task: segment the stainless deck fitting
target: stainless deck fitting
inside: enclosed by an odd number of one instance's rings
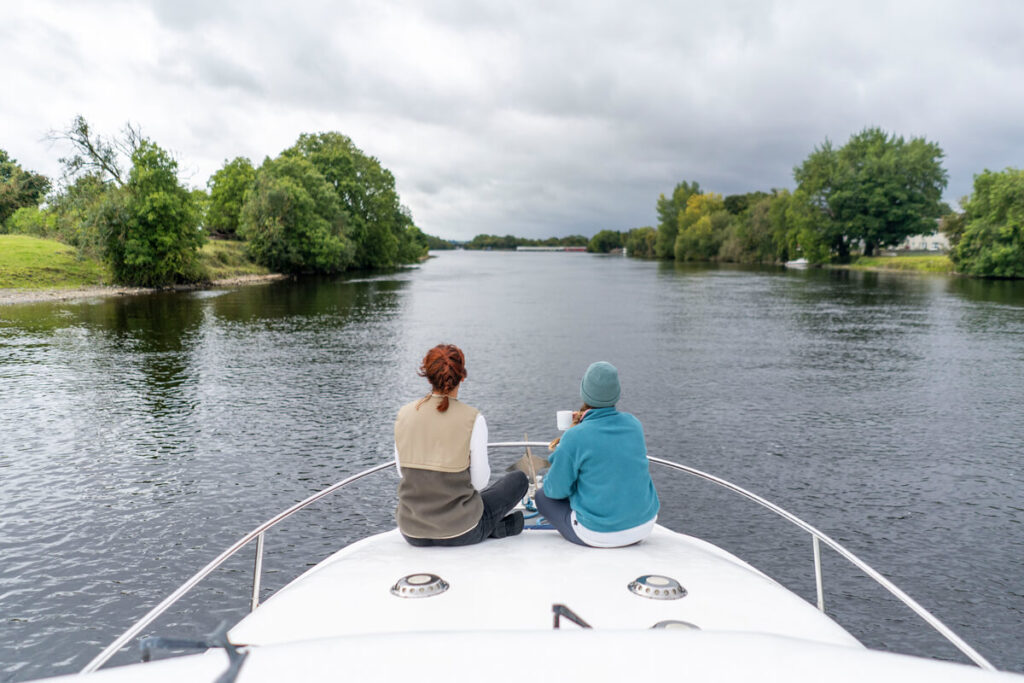
[[[658,575],[643,575],[628,584],[628,589],[633,593],[642,597],[660,600],[675,600],[686,596],[687,592],[678,581],[669,577]]]
[[[390,590],[393,595],[405,598],[418,598],[431,597],[443,593],[449,588],[449,584],[439,577],[433,574],[417,573],[400,578]]]
[[[651,627],[651,629],[684,630],[700,630],[700,627],[689,622],[678,620],[666,620],[658,622]]]

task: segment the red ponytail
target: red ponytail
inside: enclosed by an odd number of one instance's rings
[[[465,356],[460,348],[452,344],[441,344],[429,350],[424,358],[418,374],[428,379],[434,392],[443,396],[437,408],[438,412],[445,412],[449,406],[448,394],[457,388],[462,381],[468,376],[465,367]]]

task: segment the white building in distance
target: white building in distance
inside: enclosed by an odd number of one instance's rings
[[[896,249],[902,251],[931,251],[944,252],[949,251],[950,247],[949,241],[946,235],[937,231],[929,235],[916,235],[906,238]]]

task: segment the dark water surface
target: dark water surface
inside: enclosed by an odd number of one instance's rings
[[[554,437],[554,410],[576,407],[579,376],[592,360],[606,359],[619,366],[624,385],[620,406],[643,421],[651,453],[690,464],[760,493],[817,526],[884,573],[1000,667],[1024,672],[1024,476],[1024,284],[870,273],[692,268],[583,254],[443,253],[417,269],[371,278],[286,282],[240,289],[0,308],[0,682],[76,671],[112,639],[226,546],[272,514],[345,476],[391,457],[393,415],[401,404],[427,391],[415,368],[426,349],[442,340],[458,343],[468,355],[469,377],[461,397],[484,411],[494,440]],[[665,525],[724,545],[809,599],[814,595],[810,540],[770,514],[711,485],[658,470]],[[395,475],[384,472],[316,505],[267,535],[265,584],[268,594],[346,542],[392,525]],[[827,549],[824,564],[827,610],[870,646],[955,659],[959,656],[922,622]],[[194,638],[245,612],[253,552],[247,549],[148,631]],[[515,459],[513,453],[495,453],[496,466]],[[131,662],[137,654],[125,650],[114,662]]]

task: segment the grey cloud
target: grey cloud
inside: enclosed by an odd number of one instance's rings
[[[146,71],[147,77],[180,84],[192,88],[203,87],[243,92],[254,97],[264,94],[265,88],[260,78],[252,69],[228,56],[223,55],[203,41],[196,41],[187,45],[181,45],[160,54],[155,65]]]
[[[149,6],[158,28],[150,38],[161,55],[152,70],[136,76],[140,100],[172,101],[183,125],[163,128],[187,138],[159,140],[211,174],[226,157],[275,155],[301,132],[338,129],[391,169],[418,225],[432,233],[467,239],[478,231],[536,236],[651,224],[657,196],[685,178],[724,194],[793,186],[792,171],[826,136],[840,144],[867,124],[936,141],[946,150],[950,201],[969,191],[972,175],[986,167],[1020,166],[1024,149],[1024,94],[1014,85],[1024,79],[1023,5],[1013,2],[886,3],[751,2],[546,2],[484,3],[462,1],[365,3],[301,2],[294,4],[152,0]],[[80,78],[83,101],[118,82],[95,83],[86,70],[66,75]],[[50,55],[28,70],[66,69],[74,58]],[[68,50],[76,50],[76,27],[55,22],[52,31],[69,33]],[[100,64],[112,80],[125,68]],[[136,111],[123,111],[114,120],[140,119]],[[113,16],[139,6],[114,3]]]
[[[152,0],[150,4],[156,17],[163,26],[173,30],[191,31],[207,24],[224,21],[237,20],[242,14],[247,4],[226,2],[211,2],[207,0]],[[259,6],[254,1],[253,6]]]
[[[197,76],[201,81],[214,88],[231,88],[245,91],[252,95],[262,95],[265,91],[264,85],[255,73],[244,65],[219,55],[208,55],[198,63]]]

